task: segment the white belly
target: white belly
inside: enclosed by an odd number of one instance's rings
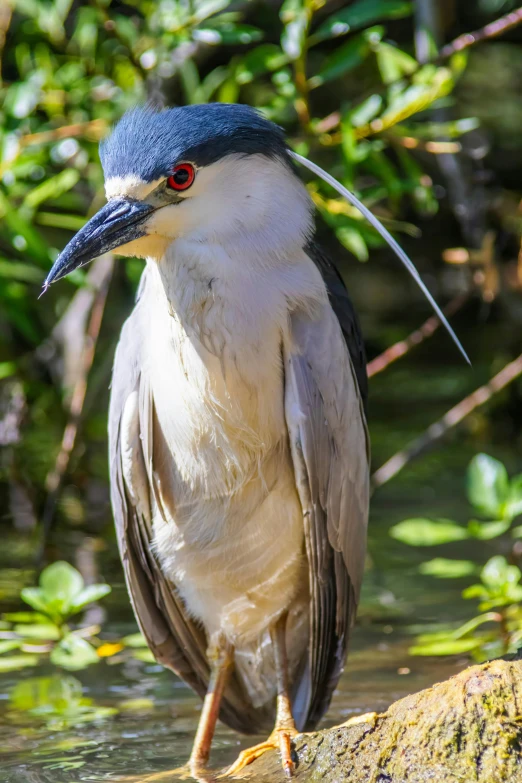
[[[248,647],[261,638],[272,621],[293,605],[296,596],[306,594],[307,582],[302,512],[296,490],[284,414],[284,393],[280,349],[283,325],[273,318],[260,317],[255,324],[231,324],[227,317],[233,310],[229,301],[226,311],[211,312],[220,305],[213,300],[198,307],[205,313],[205,329],[192,332],[165,308],[156,307],[151,325],[146,372],[154,401],[153,464],[159,501],[153,511],[154,544],[165,572],[180,593],[190,613],[203,623],[209,636],[222,632],[237,649]]]

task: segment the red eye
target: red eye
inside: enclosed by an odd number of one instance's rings
[[[183,191],[187,189],[192,185],[195,178],[195,171],[193,166],[187,163],[183,163],[176,166],[173,170],[173,174],[167,178],[167,187],[176,191]]]

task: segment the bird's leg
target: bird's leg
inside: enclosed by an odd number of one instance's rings
[[[233,649],[221,636],[218,640],[212,641],[209,647],[208,655],[211,665],[211,675],[206,695],[204,700],[197,731],[188,765],[191,774],[195,776],[205,770],[209,758],[211,745],[219,712],[222,696],[226,686],[233,659]]]
[[[276,723],[273,731],[266,741],[241,752],[236,761],[226,772],[227,776],[234,775],[268,750],[279,749],[284,772],[287,777],[292,777],[295,767],[292,757],[291,739],[298,734],[292,714],[288,677],[288,665],[286,649],[286,625],[287,617],[285,613],[271,630],[271,634],[276,672],[277,690],[277,702]]]

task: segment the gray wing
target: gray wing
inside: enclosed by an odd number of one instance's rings
[[[151,498],[155,490],[152,466],[154,459],[153,427],[154,413],[153,401],[145,379],[140,372],[140,301],[124,326],[115,356],[109,415],[109,442],[111,497],[119,549],[128,590],[138,623],[156,660],[176,673],[203,698],[206,692],[210,673],[206,655],[207,641],[203,630],[187,613],[174,587],[163,575],[158,561],[151,548]],[[233,728],[244,733],[257,733],[271,723],[272,715],[265,710],[256,710],[249,703],[236,679],[233,675],[222,702],[220,718]]]
[[[366,389],[356,370],[359,354],[353,356],[349,341],[345,339],[338,319],[329,303],[325,303],[320,313],[313,316],[301,311],[294,312],[291,318],[291,335],[284,352],[285,370],[285,409],[297,487],[303,509],[305,536],[310,582],[310,629],[308,662],[294,695],[294,712],[299,728],[312,729],[327,709],[345,660],[350,628],[354,621],[364,568],[369,498],[369,444],[361,386]],[[354,345],[361,342],[352,308],[350,317],[358,336]]]

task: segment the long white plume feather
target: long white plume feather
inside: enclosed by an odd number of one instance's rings
[[[414,264],[392,236],[369,209],[352,193],[333,177],[316,164],[295,152],[289,151],[292,157],[330,185],[351,204],[357,208],[368,221],[380,234],[402,262],[426,297],[467,363],[471,365],[470,360],[461,343],[440,308],[422,280]]]

